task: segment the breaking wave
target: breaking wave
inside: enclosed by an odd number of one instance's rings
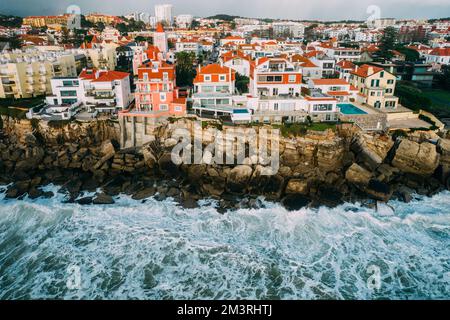
[[[125,196],[117,197],[115,205],[87,206],[60,203],[64,196],[59,194],[48,200],[6,200],[0,195],[0,299],[277,299],[450,299],[450,192],[445,192],[434,197],[417,199],[409,204],[391,202],[397,213],[393,216],[380,216],[375,211],[356,204],[346,204],[335,208],[305,209],[290,213],[277,204],[267,203],[265,208],[235,210],[223,215],[218,213],[213,202],[204,201],[199,209],[184,209],[169,200],[165,201],[148,200],[144,203],[134,201]],[[379,287],[370,286],[371,266],[377,268],[380,276]],[[69,285],[74,278],[76,287]]]

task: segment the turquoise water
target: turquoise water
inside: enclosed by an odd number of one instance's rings
[[[357,115],[366,114],[368,113],[358,108],[352,104],[338,104],[338,106],[340,109],[341,113],[346,114],[353,115]]]
[[[271,298],[292,299],[450,299],[450,193],[446,192],[431,198],[416,200],[409,204],[391,202],[397,214],[390,216],[380,216],[374,210],[351,204],[346,204],[336,208],[305,209],[290,213],[278,205],[268,203],[265,209],[243,209],[220,215],[216,210],[213,202],[203,202],[200,209],[182,209],[170,201],[149,200],[145,203],[136,202],[127,197],[119,197],[115,205],[103,206],[81,206],[77,204],[61,204],[62,194],[48,200],[31,201],[27,199],[20,201],[0,200],[0,299],[56,298],[61,299],[263,299]],[[375,288],[367,284],[373,267],[379,270],[379,286]]]

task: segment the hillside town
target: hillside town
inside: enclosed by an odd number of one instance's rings
[[[363,131],[411,130],[419,129],[440,130],[450,123],[450,20],[400,20],[385,18],[356,22],[287,21],[236,17],[225,15],[201,18],[188,14],[175,15],[172,5],[156,5],[153,15],[138,12],[123,16],[113,16],[97,13],[82,15],[75,12],[55,16],[1,17],[0,36],[0,97],[2,114],[22,110],[27,118],[46,121],[110,119],[125,123],[156,124],[176,118],[190,117],[203,121],[228,125],[276,125],[294,130],[304,125],[308,128],[330,128],[337,123],[352,123]]]

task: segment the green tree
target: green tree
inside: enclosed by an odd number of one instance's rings
[[[194,30],[192,29],[196,29],[200,26],[200,22],[198,20],[194,20],[191,22],[190,29]]]
[[[379,56],[384,58],[387,59],[391,59],[393,56],[392,50],[394,50],[397,41],[397,37],[398,35],[396,29],[392,27],[388,27],[384,29],[384,31],[383,35],[380,41],[380,45]]]
[[[105,29],[105,24],[103,22],[100,22],[96,23],[94,28],[98,31],[101,32]]]
[[[250,92],[249,91],[249,88],[248,88],[250,80],[247,76],[242,75],[238,73],[236,73],[236,80],[235,84],[236,88],[241,94]]]
[[[407,56],[406,57],[406,61],[409,61],[414,62],[419,60],[420,58],[420,54],[415,50],[403,46],[399,46],[394,49]]]
[[[175,54],[177,59],[176,68],[177,86],[193,86],[193,81],[196,75],[195,65],[196,61],[196,55],[192,52],[180,52]]]
[[[437,86],[444,90],[446,90],[450,91],[450,66],[442,66],[441,73],[436,76],[436,82]]]

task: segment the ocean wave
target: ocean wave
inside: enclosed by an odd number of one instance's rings
[[[62,299],[346,299],[442,299],[450,298],[450,192],[445,192],[432,198],[421,198],[409,204],[394,201],[389,204],[395,209],[395,216],[380,216],[374,210],[358,204],[347,204],[334,208],[305,209],[289,212],[276,203],[265,203],[265,208],[233,210],[223,215],[218,213],[213,202],[205,200],[198,209],[183,209],[174,202],[149,199],[143,204],[123,195],[115,198],[115,205],[89,206],[62,203],[65,196],[54,191],[55,197],[48,199],[0,200],[0,299],[32,299],[39,298]],[[379,285],[375,289],[370,283],[373,270],[379,270]],[[47,190],[57,191],[55,187],[48,185]],[[69,282],[77,279],[75,288]]]

